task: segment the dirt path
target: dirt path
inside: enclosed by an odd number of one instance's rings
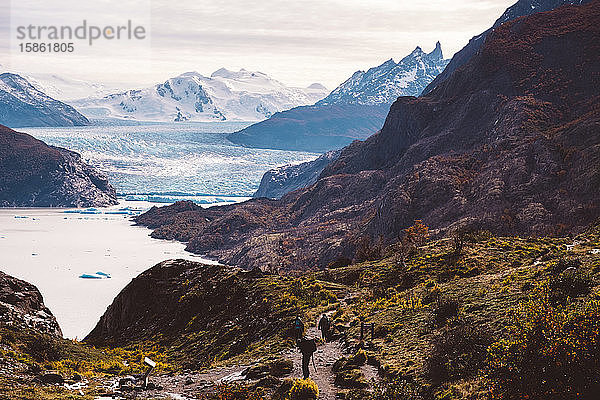
[[[335,395],[338,390],[334,385],[334,376],[332,368],[334,362],[343,356],[342,347],[339,341],[334,341],[327,343],[320,343],[314,356],[316,372],[312,364],[309,366],[310,374],[310,378],[314,380],[318,385],[320,394],[319,400],[335,400]],[[301,355],[298,349],[292,349],[281,354],[286,358],[293,360],[294,364],[294,368],[291,375],[292,378],[302,378]],[[321,338],[320,332],[315,325],[307,329],[306,336],[309,338]]]

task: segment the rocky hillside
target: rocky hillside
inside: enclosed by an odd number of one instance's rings
[[[489,34],[496,28],[504,23],[520,17],[530,15],[535,13],[549,11],[564,5],[573,4],[578,5],[590,2],[592,0],[518,0],[515,4],[508,8],[496,21],[492,27],[479,35],[472,38],[465,47],[455,54],[444,70],[430,82],[423,91],[424,96],[428,94],[437,86],[450,77],[452,73],[465,64],[480,50]]]
[[[87,118],[78,112],[71,106],[50,97],[36,88],[24,78],[16,74],[3,72],[0,76],[0,124],[14,128],[38,126],[77,126],[90,124]]]
[[[158,344],[169,350],[169,358],[187,368],[197,369],[211,365],[213,361],[235,357],[257,347],[272,353],[294,344],[288,331],[296,314],[307,300],[303,296],[314,295],[314,306],[334,297],[331,293],[312,288],[293,287],[294,281],[264,274],[259,270],[247,271],[237,268],[202,264],[183,260],[168,260],[154,266],[137,277],[118,295],[84,342],[97,346],[124,346],[149,342],[154,344],[159,337]]]
[[[115,190],[108,182],[106,177],[85,163],[77,153],[61,148],[49,146],[27,134],[17,132],[4,126],[0,126],[0,207],[78,207],[107,206],[117,203]]]
[[[8,275],[0,271],[0,323],[25,328],[29,328],[42,333],[46,333],[58,337],[63,337],[60,328],[55,318],[47,307],[44,305],[42,296],[38,289],[31,284]]]
[[[444,60],[439,41],[434,50],[428,54],[419,47],[397,63],[392,59],[366,71],[357,71],[349,78],[314,106],[300,107],[276,114],[266,120],[229,135],[228,139],[235,143],[251,147],[324,152],[341,148],[357,139],[364,140],[380,129],[389,110],[389,106],[401,95],[419,95],[425,86],[444,69],[449,60]]]
[[[254,200],[231,207],[213,210],[213,216],[187,229],[188,250],[211,255],[227,263],[255,267],[307,268],[323,265],[341,256],[354,257],[361,235],[393,242],[416,219],[422,219],[439,234],[462,226],[479,227],[501,233],[532,234],[552,234],[580,230],[600,215],[597,193],[600,183],[599,74],[600,12],[597,1],[584,6],[567,6],[548,13],[539,13],[507,23],[497,28],[477,55],[428,96],[419,98],[403,97],[393,104],[382,131],[363,142],[356,142],[344,149],[336,162],[328,166],[314,185],[288,194],[279,201]],[[173,207],[174,216],[156,232],[178,231],[177,210]],[[144,217],[150,221],[158,211],[152,210]],[[185,216],[187,224],[193,212]]]
[[[341,150],[336,151],[330,151],[322,155],[315,160],[298,164],[287,165],[269,170],[263,176],[259,188],[252,197],[266,197],[276,199],[281,197],[285,194],[295,190],[309,186],[316,182],[324,168],[339,157]]]

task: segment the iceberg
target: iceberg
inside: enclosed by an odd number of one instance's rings
[[[85,273],[80,275],[79,278],[86,279],[110,279],[111,275],[107,273],[100,271],[99,271],[95,273]]]

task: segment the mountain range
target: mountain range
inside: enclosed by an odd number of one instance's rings
[[[71,106],[50,97],[31,84],[28,80],[19,75],[11,73],[1,73],[0,78],[0,124],[15,128],[19,127],[42,126],[80,126],[89,124],[88,119],[77,111]]]
[[[338,159],[327,166],[313,185],[287,194],[279,200],[257,199],[233,206],[204,209],[181,209],[181,205],[152,210],[138,218],[138,222],[155,228],[154,237],[177,238],[188,242],[188,250],[214,257],[226,263],[253,267],[292,269],[326,265],[340,257],[353,258],[362,240],[393,242],[416,220],[423,220],[437,236],[458,229],[484,229],[501,234],[533,235],[580,231],[600,216],[597,191],[600,186],[600,61],[600,10],[596,1],[587,5],[562,7],[552,12],[538,13],[503,24],[494,30],[478,53],[426,97],[400,97],[392,106],[381,131],[362,142],[355,142],[344,149]]]
[[[358,71],[334,90],[329,95],[312,106],[300,107],[275,114],[270,118],[234,133],[228,136],[229,140],[237,144],[251,147],[324,152],[342,147],[357,139],[363,140],[380,129],[389,110],[389,106],[400,96],[416,96],[442,71],[449,61],[444,58],[439,41],[432,52],[426,53],[419,47],[397,63],[392,59],[366,71]]]
[[[274,113],[298,106],[312,104],[327,95],[328,91],[324,86],[316,83],[306,88],[297,88],[289,87],[261,72],[255,72],[242,69],[236,72],[221,68],[208,77],[196,72],[188,72],[151,87],[111,94],[101,98],[87,98],[74,101],[74,105],[89,117],[102,118],[134,119],[144,121],[259,121],[271,117]]]

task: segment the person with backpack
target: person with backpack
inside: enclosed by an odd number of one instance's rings
[[[299,316],[297,316],[294,322],[293,329],[296,340],[301,339],[304,334],[304,328],[305,330],[304,324],[302,320]]]
[[[297,340],[297,344],[302,354],[302,364],[303,378],[305,379],[309,378],[310,371],[309,370],[309,364],[310,360],[317,348],[315,339],[310,339],[303,337]],[[314,358],[313,360],[313,367],[314,365]]]
[[[323,340],[328,343],[330,337],[330,333],[331,325],[330,321],[327,315],[325,314],[324,313],[320,320],[318,325],[318,329],[321,331]]]

